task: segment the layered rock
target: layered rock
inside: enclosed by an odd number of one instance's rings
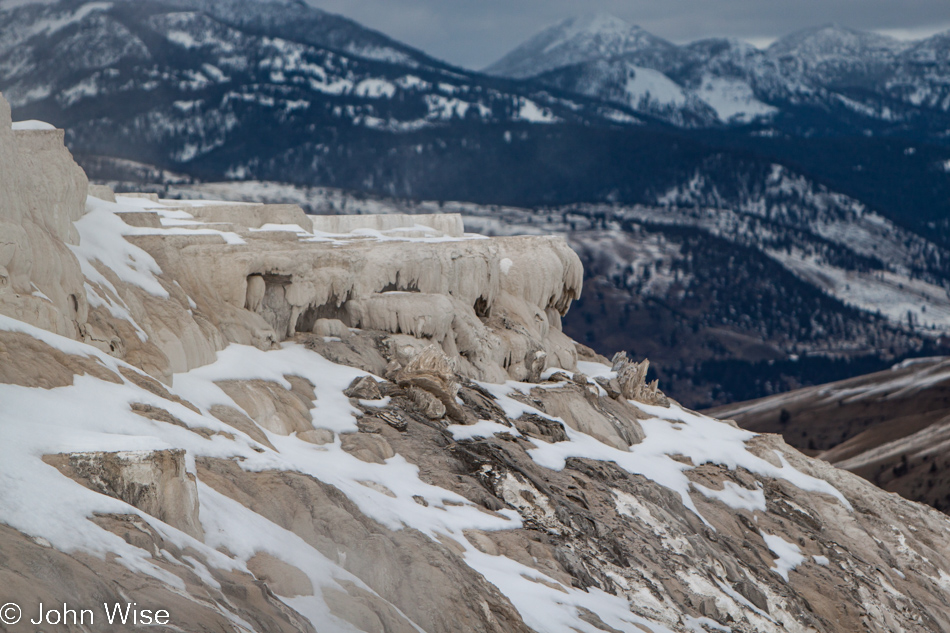
[[[113,453],[93,452],[45,456],[44,460],[67,476],[98,492],[117,498],[170,525],[200,540],[203,534],[198,515],[198,496],[194,477],[187,475],[183,450],[165,450],[161,451],[117,452]]]

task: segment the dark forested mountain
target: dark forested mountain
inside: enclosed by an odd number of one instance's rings
[[[470,125],[558,123],[564,126],[628,124],[635,119],[601,103],[555,97],[529,85],[484,77],[448,66],[352,22],[291,0],[213,2],[204,0],[86,3],[68,0],[55,4],[33,4],[7,10],[0,28],[0,86],[19,116],[41,118],[71,131],[68,143],[81,157],[103,156],[144,162],[206,178],[278,177],[297,182],[329,181],[352,187],[382,188],[411,196],[416,185],[411,173],[392,172],[375,157],[408,151],[420,157],[410,169],[445,160],[444,153],[480,141]],[[494,145],[503,145],[510,134],[498,129]]]
[[[496,78],[451,67],[351,21],[292,0],[155,0],[104,3],[63,0],[0,9],[0,88],[12,103],[16,118],[41,118],[70,131],[66,142],[95,176],[114,176],[134,162],[204,180],[253,179],[333,186],[408,197],[525,205],[606,202],[657,204],[660,195],[703,178],[702,203],[730,204],[733,181],[755,189],[776,163],[858,200],[906,226],[941,241],[950,207],[950,150],[947,146],[946,42],[939,36],[912,45],[832,27],[789,36],[764,52],[736,42],[709,40],[679,47],[605,15],[571,21],[539,35],[490,70],[523,77],[531,67],[543,74],[528,82]],[[863,103],[870,85],[889,85],[887,113]]]

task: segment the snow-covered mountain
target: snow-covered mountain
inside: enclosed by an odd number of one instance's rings
[[[661,63],[676,55],[677,47],[671,43],[609,14],[594,13],[579,17],[567,19],[542,31],[484,70],[486,73],[519,78],[528,78],[556,68],[622,56],[635,56]]]
[[[301,0],[260,0],[253,2],[238,0],[196,0],[192,2],[164,5],[151,2],[150,12],[177,12],[200,11],[219,21],[241,29],[248,29],[262,33],[279,31],[291,39],[315,46],[334,49],[360,57],[418,65],[445,66],[419,51],[341,16],[323,11]],[[71,26],[82,25],[88,30],[98,23],[93,21],[83,22],[87,16],[98,14],[100,20],[113,21],[112,31],[117,32],[121,28],[114,23],[118,14],[109,12],[114,8],[115,2],[62,2],[29,1],[0,3],[0,9],[6,12],[6,23],[0,35],[0,55],[40,35],[50,37]],[[128,3],[118,11],[128,16],[138,3]]]
[[[573,319],[602,318],[601,311],[622,315],[614,328],[579,328],[572,333],[602,351],[639,346],[620,334],[670,325],[669,337],[692,336],[690,345],[649,347],[651,356],[679,349],[666,383],[694,405],[760,395],[807,382],[803,368],[759,380],[766,371],[731,371],[750,378],[715,393],[709,378],[724,373],[713,363],[787,359],[803,351],[852,355],[881,344],[888,358],[916,352],[943,353],[923,330],[942,332],[950,205],[949,152],[938,108],[945,96],[946,41],[938,36],[896,52],[908,65],[890,84],[903,101],[845,85],[846,77],[873,75],[866,65],[842,70],[853,55],[889,56],[888,47],[835,28],[797,35],[789,47],[838,67],[839,87],[813,86],[803,65],[740,42],[710,39],[678,47],[601,17],[566,23],[534,44],[574,62],[587,50],[594,57],[523,81],[455,69],[360,25],[291,0],[165,0],[101,2],[63,1],[4,6],[0,19],[0,88],[14,103],[15,118],[47,120],[66,128],[66,143],[93,179],[153,184],[160,192],[189,182],[266,181],[294,192],[334,188],[397,198],[512,206],[555,222],[567,232],[592,220],[563,221],[559,216],[576,207],[602,219],[611,207],[652,209],[647,215],[619,214],[617,223],[633,222],[663,246],[661,260],[697,280],[691,286],[655,284],[593,258],[586,262],[599,288],[581,301]],[[748,261],[737,264],[722,256],[722,248],[747,248]],[[741,293],[729,275],[755,280],[756,292]],[[744,309],[766,323],[764,333],[741,319]],[[873,118],[886,106],[888,113],[913,113],[909,120]],[[895,300],[878,318],[875,305],[883,296]],[[637,241],[629,232],[619,242]]]
[[[564,21],[538,34],[488,68],[485,72],[519,78],[532,78],[549,85],[622,104],[636,111],[680,125],[701,126],[780,119],[786,129],[801,134],[814,125],[815,109],[823,122],[834,121],[846,128],[873,124],[928,126],[934,122],[921,123],[920,118],[936,117],[944,125],[950,104],[944,102],[948,72],[946,33],[914,44],[833,25],[805,30],[780,39],[764,51],[735,40],[709,39],[682,46],[674,45],[611,16],[599,16]]]
[[[778,40],[768,48],[769,56],[793,67],[804,74],[823,77],[824,81],[841,82],[854,81],[866,76],[884,72],[902,52],[912,45],[887,36],[845,28],[835,25],[827,25],[794,33]]]

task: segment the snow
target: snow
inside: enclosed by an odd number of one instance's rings
[[[395,81],[396,85],[404,89],[409,89],[426,90],[432,87],[430,83],[414,75],[408,75],[401,77]]]
[[[65,551],[81,550],[101,557],[112,551],[125,566],[183,589],[180,580],[157,567],[150,555],[85,519],[96,513],[137,514],[154,526],[164,538],[196,550],[209,565],[224,569],[245,570],[245,562],[261,550],[303,570],[318,588],[342,579],[365,585],[292,534],[199,482],[199,498],[207,541],[205,545],[116,499],[100,495],[65,477],[41,460],[42,455],[61,452],[104,451],[147,451],[171,448],[186,449],[189,472],[193,472],[196,455],[239,459],[244,470],[290,470],[308,474],[339,488],[367,515],[396,531],[411,526],[436,539],[442,533],[465,545],[464,530],[512,529],[521,526],[516,513],[487,514],[461,496],[420,481],[418,468],[398,455],[381,464],[366,464],[342,450],[339,438],[331,445],[317,446],[264,431],[277,452],[262,446],[209,414],[207,408],[216,403],[240,408],[213,383],[222,380],[270,380],[289,388],[285,375],[301,375],[317,386],[312,413],[315,426],[348,432],[355,431],[355,411],[342,391],[350,381],[366,372],[333,363],[301,346],[290,344],[271,353],[235,344],[220,352],[216,363],[174,377],[171,392],[197,403],[201,412],[159,397],[123,379],[119,385],[87,376],[75,376],[74,385],[48,390],[0,384],[0,488],[0,520]],[[91,347],[0,316],[0,329],[21,332],[52,343],[65,352],[102,358],[114,368],[119,362]],[[335,622],[319,594],[287,601],[317,623]],[[154,421],[135,414],[129,407],[134,402],[163,407],[189,428]],[[229,433],[208,438],[188,430],[197,427]],[[598,596],[619,611],[623,599]],[[389,490],[394,497],[366,485],[367,481]],[[573,601],[594,600],[579,591]],[[414,497],[425,498],[429,507],[421,507]],[[218,553],[217,547],[225,548],[233,557]]]
[[[617,373],[613,371],[610,366],[595,362],[585,361],[578,361],[577,364],[578,370],[583,373],[592,378],[595,378],[599,377],[609,379],[617,377]]]
[[[760,532],[762,537],[770,551],[777,556],[773,570],[781,576],[787,583],[789,579],[789,572],[805,561],[805,556],[802,555],[800,549],[796,544],[786,541],[781,537]]]
[[[698,618],[690,616],[684,616],[684,622],[688,630],[694,633],[707,633],[710,631],[720,631],[726,633],[731,633],[732,629],[722,625],[712,619],[705,617]]]
[[[113,2],[91,2],[81,6],[73,13],[57,18],[39,21],[30,26],[31,36],[36,34],[43,33],[50,35],[68,26],[79,22],[92,13],[98,11],[100,12],[109,10],[113,6]]]
[[[714,490],[693,482],[693,487],[707,497],[721,502],[733,509],[766,512],[766,498],[762,489],[752,490],[742,487],[730,481],[725,481],[723,490]]]
[[[465,562],[480,573],[509,599],[521,615],[526,624],[534,630],[549,633],[603,633],[602,629],[593,626],[581,618],[577,607],[583,607],[596,614],[608,625],[623,631],[648,631],[652,633],[672,633],[668,628],[632,614],[626,598],[605,593],[595,587],[590,587],[583,591],[572,587],[565,587],[552,578],[534,569],[503,556],[489,556],[470,546],[465,553]]]
[[[313,235],[297,224],[281,224],[267,223],[258,228],[251,228],[250,232],[288,232],[306,235]]]
[[[388,81],[380,79],[374,79],[370,78],[362,81],[355,86],[354,92],[357,96],[375,99],[382,98],[392,98],[395,94],[396,90],[396,86]]]
[[[631,73],[628,77],[627,83],[625,88],[631,105],[636,106],[644,102],[651,102],[661,105],[684,106],[687,99],[683,89],[660,71],[635,66],[630,68]]]
[[[106,367],[114,371],[125,364],[92,346],[58,335],[4,315],[0,315],[0,331],[25,334],[63,353],[75,356],[96,358]]]
[[[223,83],[231,79],[223,73],[218,67],[208,63],[203,63],[201,67],[205,74],[218,83]]]
[[[718,579],[714,580],[719,588],[734,601],[768,620],[774,622],[773,618],[767,613],[757,607],[727,584]]]
[[[28,130],[56,130],[55,126],[45,122],[36,120],[25,120],[27,121],[13,122],[12,125],[12,129],[21,131]]]
[[[232,345],[218,352],[216,362],[175,376],[169,391],[198,407],[198,412],[145,391],[124,379],[120,385],[78,375],[73,385],[47,391],[0,384],[0,485],[6,494],[0,499],[0,519],[59,548],[79,549],[101,556],[113,551],[129,569],[158,576],[170,583],[180,582],[161,570],[149,555],[83,519],[97,512],[143,514],[119,501],[90,492],[41,462],[42,454],[94,450],[151,450],[176,447],[186,450],[189,471],[198,456],[237,458],[245,471],[285,470],[304,473],[338,488],[367,516],[394,530],[413,528],[435,539],[447,536],[463,546],[465,562],[497,586],[535,630],[598,632],[580,617],[580,607],[594,612],[616,630],[669,630],[632,614],[626,597],[562,586],[556,580],[506,557],[485,555],[468,542],[464,531],[519,528],[521,520],[513,510],[489,515],[459,495],[421,481],[418,468],[397,454],[382,464],[364,463],[343,450],[339,436],[330,444],[315,446],[296,438],[263,431],[276,452],[215,419],[209,411],[214,404],[240,408],[216,383],[232,380],[264,380],[290,389],[287,376],[300,376],[316,386],[310,412],[314,427],[341,433],[355,432],[358,412],[342,391],[365,371],[335,364],[298,344],[286,343],[279,349],[266,352],[250,346]],[[560,467],[568,454],[606,459],[678,491],[690,508],[687,466],[668,455],[687,454],[698,464],[707,461],[745,468],[834,494],[786,464],[779,469],[749,454],[743,444],[752,434],[675,407],[667,409],[633,403],[653,418],[642,421],[647,439],[624,452],[567,428],[569,441],[550,445],[538,440],[529,454],[541,465]],[[207,543],[202,544],[146,515],[164,538],[192,547],[205,562],[186,561],[200,575],[209,575],[207,567],[243,569],[251,556],[262,551],[302,570],[316,587],[330,587],[342,580],[365,585],[291,533],[199,482],[198,491]],[[0,327],[45,339],[68,353],[97,357],[113,369],[121,363],[93,348],[0,316]],[[764,494],[727,483],[722,491],[696,490],[736,507],[764,511]],[[514,392],[530,391],[531,385],[512,383],[485,386],[509,416],[544,413],[509,396]],[[337,625],[318,590],[315,596],[286,597],[287,604],[330,629]],[[516,429],[484,419],[473,425],[454,425],[447,428],[456,441],[505,433],[519,435]],[[133,402],[160,406],[185,423],[185,428],[136,416],[128,407]],[[609,366],[584,362],[579,368],[590,376],[611,376]],[[41,495],[46,499],[70,500],[65,513],[54,505],[30,502]],[[795,559],[782,549],[777,570],[794,567]],[[188,430],[199,427],[230,433],[207,438]],[[638,500],[618,491],[625,508],[635,508]],[[143,199],[127,199],[143,210],[157,203]],[[678,538],[667,533],[665,542],[675,551]],[[429,506],[422,507],[413,497],[424,498]],[[662,532],[663,526],[654,520],[650,525]],[[639,510],[635,516],[649,521]]]
[[[208,545],[212,547],[225,547],[243,561],[247,561],[259,552],[264,552],[303,572],[311,582],[313,587],[334,586],[345,592],[345,588],[336,584],[337,580],[349,581],[371,594],[376,593],[357,577],[343,569],[340,565],[326,557],[296,534],[280,527],[258,514],[204,484],[199,484],[200,505],[208,510],[202,516]],[[330,630],[349,631],[354,630],[348,623],[334,616],[319,592],[314,596],[283,597],[284,602],[315,623],[319,623]],[[254,630],[252,626],[246,625],[243,630]]]
[[[624,124],[641,124],[640,120],[624,112],[612,109],[609,109],[602,114],[606,118],[617,123]]]
[[[58,98],[67,107],[72,105],[84,98],[96,96],[99,92],[98,83],[98,74],[93,74],[70,87],[62,91]]]
[[[631,29],[630,25],[621,19],[606,13],[593,13],[566,22],[565,27],[559,37],[551,41],[542,52],[548,53],[580,37],[595,37],[605,39],[613,37],[622,37]]]
[[[742,468],[761,476],[784,480],[803,490],[831,495],[850,511],[852,506],[839,491],[828,483],[795,470],[781,455],[777,454],[782,465],[777,467],[750,452],[745,445],[755,434],[696,413],[690,412],[674,404],[667,408],[628,401],[652,418],[639,421],[646,436],[641,443],[633,445],[626,451],[615,448],[564,425],[569,440],[550,444],[540,440],[532,440],[537,447],[527,452],[537,464],[553,470],[562,470],[570,456],[613,462],[631,474],[641,475],[679,494],[684,505],[705,521],[689,494],[692,485],[685,472],[693,467],[671,457],[679,455],[687,457],[697,466],[707,463],[724,465],[731,470]],[[516,419],[527,412],[563,423],[562,419],[554,417],[509,396],[531,385],[509,382],[504,385],[479,384],[491,393],[509,418]],[[765,500],[753,491],[740,492],[729,488],[727,492],[709,491],[721,495],[722,500],[757,509],[761,507]]]
[[[199,46],[198,42],[189,34],[183,31],[171,31],[166,34],[166,36],[169,41],[180,45],[187,49],[191,49]]]
[[[491,110],[486,106],[480,103],[475,103],[466,101],[453,97],[446,97],[442,95],[433,94],[425,95],[425,99],[429,112],[427,118],[431,119],[448,120],[456,118],[463,119],[471,109],[475,110],[480,118],[488,118],[491,114]]]
[[[523,99],[520,106],[519,111],[515,118],[533,123],[556,123],[559,119],[553,115],[549,109],[540,107],[537,103],[529,99]]]
[[[0,461],[5,466],[0,472],[0,485],[5,493],[0,499],[0,516],[4,522],[29,534],[45,538],[55,547],[67,551],[79,549],[101,557],[108,552],[116,552],[121,563],[133,570],[151,575],[173,584],[182,582],[150,563],[150,555],[86,520],[95,513],[138,514],[170,540],[195,548],[222,567],[233,567],[231,563],[205,545],[117,500],[98,494],[67,478],[41,460],[42,455],[62,452],[152,450],[199,443],[213,454],[223,447],[220,441],[210,441],[181,427],[158,424],[132,412],[128,403],[141,402],[163,407],[185,422],[222,430],[230,428],[213,420],[196,420],[195,414],[184,406],[164,400],[123,380],[120,385],[86,376],[75,376],[73,385],[49,390],[31,389],[13,385],[0,385]],[[99,355],[92,347],[62,338],[55,347],[69,349],[81,344],[85,356]]]
[[[542,31],[489,67],[484,72],[521,79],[535,76],[549,70],[599,59],[608,59],[654,47],[672,47],[668,43],[614,16],[604,13],[591,13],[562,21]]]
[[[472,425],[450,425],[446,430],[450,433],[456,441],[478,438],[482,438],[491,437],[500,433],[507,433],[516,436],[521,436],[520,432],[516,429],[490,420],[480,420]]]
[[[891,366],[890,370],[895,371],[925,364],[935,364],[945,360],[945,357],[938,357],[931,357],[909,358]]]
[[[813,555],[812,557],[815,563],[822,566],[827,566],[831,563],[828,557],[820,555]],[[899,574],[902,572],[898,572]]]
[[[135,233],[133,228],[123,222],[115,213],[122,209],[119,204],[88,197],[87,202],[87,213],[74,224],[80,234],[80,244],[69,246],[80,262],[83,273],[88,279],[110,289],[118,296],[117,290],[92,263],[99,261],[113,271],[121,281],[135,285],[158,297],[166,298],[170,296],[154,276],[161,273],[159,266],[147,252],[125,240],[124,236]]]
[[[943,287],[891,271],[855,271],[845,270],[820,261],[814,257],[795,252],[767,250],[766,253],[801,278],[822,289],[845,303],[871,313],[879,312],[894,324],[908,326],[911,317],[915,326],[927,329],[933,326],[938,333],[950,330],[950,296]]]
[[[748,122],[758,118],[770,116],[778,112],[777,108],[763,103],[756,98],[751,87],[745,81],[733,78],[717,77],[707,75],[703,79],[700,86],[696,92],[697,96],[713,108],[722,122]]]
[[[0,507],[0,520],[56,546],[103,556],[112,551],[128,568],[178,584],[145,553],[84,519],[98,512],[139,514],[166,539],[192,547],[197,554],[184,560],[200,577],[211,577],[208,567],[242,569],[253,554],[262,551],[303,570],[316,588],[334,586],[340,580],[364,584],[293,534],[199,482],[199,497],[207,543],[203,544],[117,500],[98,495],[64,477],[41,461],[42,454],[96,450],[147,451],[168,448],[184,448],[190,473],[198,456],[235,458],[247,472],[281,470],[305,473],[339,489],[367,516],[394,530],[413,528],[434,539],[449,537],[462,546],[464,561],[498,587],[537,631],[598,631],[580,617],[580,608],[590,609],[616,630],[668,630],[632,614],[626,598],[591,589],[580,591],[505,557],[484,555],[467,540],[465,530],[505,530],[520,527],[521,519],[512,509],[490,515],[458,494],[424,483],[417,467],[398,454],[382,464],[364,463],[343,450],[339,434],[356,432],[358,411],[342,391],[366,371],[336,364],[298,344],[287,343],[272,352],[235,344],[218,352],[214,363],[173,376],[170,392],[197,406],[199,412],[141,389],[124,378],[117,384],[77,375],[73,385],[45,391],[0,384]],[[640,422],[647,438],[625,451],[606,445],[565,425],[568,441],[549,444],[536,439],[527,454],[540,465],[560,470],[569,456],[612,461],[629,472],[642,475],[678,493],[684,504],[699,515],[691,495],[700,494],[738,510],[766,512],[765,492],[726,481],[719,491],[688,481],[688,465],[672,457],[683,455],[695,464],[712,463],[786,481],[802,489],[831,495],[850,508],[843,496],[829,484],[794,470],[780,454],[781,467],[753,455],[745,445],[755,435],[678,407],[663,408],[630,402],[649,417]],[[105,264],[122,280],[154,294],[165,291],[158,279],[162,271],[148,255],[127,241],[125,236],[143,234],[225,234],[202,226],[187,209],[202,203],[164,202],[118,195],[116,204],[90,198],[87,214],[77,224],[83,242],[76,255],[119,311],[118,293],[95,268]],[[309,408],[313,426],[334,431],[334,442],[317,446],[296,438],[262,430],[275,451],[216,419],[209,410],[217,404],[241,409],[216,383],[233,380],[264,380],[291,389],[287,376],[299,376],[314,384],[316,395]],[[43,331],[2,316],[0,329],[35,337],[67,353],[95,358],[113,372],[127,365],[87,345]],[[482,384],[510,418],[530,413],[563,422],[510,396],[537,388],[560,388],[560,383],[538,385],[510,382],[500,385]],[[517,429],[483,419],[472,425],[451,425],[447,430],[456,441],[506,434],[519,436]],[[287,604],[330,629],[338,625],[318,590],[315,596],[286,598]],[[775,570],[784,576],[804,559],[794,544],[765,541],[778,558]],[[162,407],[185,423],[185,428],[138,416],[129,409],[133,402]],[[664,526],[650,518],[636,499],[616,490],[618,509],[650,524],[662,537]],[[158,213],[163,228],[130,227],[116,213]],[[345,237],[311,233],[295,225],[265,225],[260,229],[311,235],[314,240],[337,240]],[[590,377],[616,377],[609,365],[581,361],[577,369]],[[346,239],[399,239],[388,233],[370,231],[349,235]],[[189,431],[198,427],[229,434],[207,437]],[[667,533],[663,542],[675,552],[681,539]],[[686,621],[692,627],[713,626],[701,618]],[[361,404],[386,407],[388,398]],[[35,504],[40,496],[55,503]],[[426,508],[414,498],[426,499]]]

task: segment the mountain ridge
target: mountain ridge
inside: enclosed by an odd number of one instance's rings
[[[487,72],[538,81],[632,107],[635,111],[660,117],[678,125],[703,126],[775,119],[779,112],[794,112],[802,106],[818,107],[833,115],[842,106],[861,116],[883,122],[911,122],[923,105],[934,112],[930,115],[943,117],[949,108],[940,101],[944,95],[927,64],[947,64],[936,51],[948,34],[939,34],[916,41],[902,41],[883,35],[832,25],[820,26],[785,35],[763,50],[741,41],[716,38],[676,46],[629,25],[628,30],[639,34],[637,41],[651,41],[654,45],[605,48],[597,46],[599,39],[622,42],[609,27],[603,32],[571,32],[569,19],[542,31],[488,68]],[[710,105],[723,101],[758,100],[767,107],[748,106],[728,115],[697,120],[657,110],[623,95],[623,78],[599,84],[591,78],[604,75],[603,64],[613,65],[618,76],[623,65],[642,66],[660,73],[683,90]],[[537,45],[561,36],[557,48],[570,51],[565,56]],[[731,82],[733,87],[711,86],[710,82]],[[801,134],[805,129],[798,125],[794,133]],[[737,97],[737,89],[747,94]],[[746,114],[732,120],[736,113]],[[938,94],[926,94],[935,88]]]

